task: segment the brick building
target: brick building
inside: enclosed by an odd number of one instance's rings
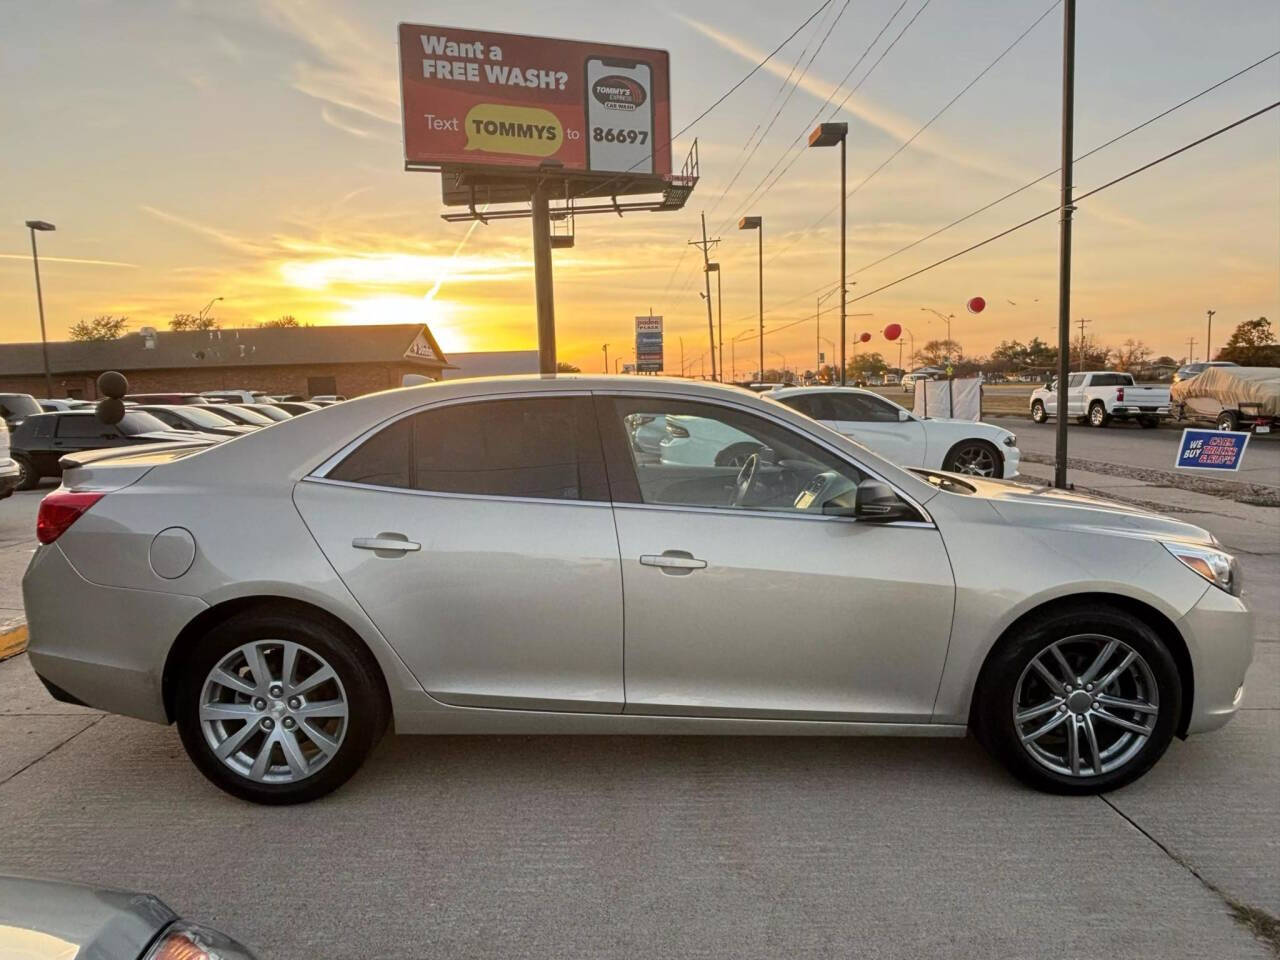
[[[428,328],[418,324],[225,329],[208,331],[155,331],[147,328],[111,341],[61,341],[47,344],[55,396],[96,399],[96,377],[106,370],[117,370],[128,377],[131,392],[195,392],[218,389],[252,389],[275,395],[357,395],[400,386],[405,374],[422,374],[435,379],[462,372],[446,358]],[[0,391],[46,396],[40,343],[0,343]],[[536,353],[522,351],[510,355],[518,368],[499,372],[522,372],[531,353],[536,372]]]

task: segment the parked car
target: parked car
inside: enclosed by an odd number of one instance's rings
[[[57,477],[62,475],[62,467],[59,462],[64,455],[90,450],[155,443],[212,443],[226,438],[209,434],[176,431],[150,414],[130,408],[118,424],[108,425],[99,421],[94,411],[73,411],[37,414],[26,418],[12,434],[12,455],[20,470],[19,489],[26,490],[34,488],[43,477]]]
[[[919,417],[903,407],[870,391],[854,388],[797,388],[775,391],[769,396],[862,444],[881,456],[902,466],[932,468],[987,477],[1012,478],[1018,474],[1020,454],[1014,433],[995,425],[959,419]]]
[[[171,429],[190,432],[203,432],[228,437],[233,437],[251,433],[261,427],[241,424],[223,415],[223,405],[148,405],[138,405],[135,409],[151,414],[163,422]]]
[[[30,663],[55,699],[176,726],[199,771],[224,790],[257,803],[309,801],[336,788],[356,771],[391,722],[399,733],[608,733],[961,736],[969,726],[1009,769],[1035,787],[1071,795],[1114,790],[1150,769],[1174,737],[1217,729],[1238,710],[1254,637],[1235,562],[1202,527],[1082,494],[898,466],[788,407],[731,387],[628,376],[460,380],[367,395],[226,444],[142,456],[103,452],[42,501],[37,547],[23,581]],[[770,452],[725,467],[644,462],[626,440],[630,416],[715,420]]]
[[[211,401],[206,397],[199,394],[178,392],[141,393],[127,394],[124,398],[126,402],[131,402],[139,404],[162,404],[169,405],[178,404],[209,405]]]
[[[94,960],[254,960],[250,950],[219,931],[183,919],[156,897],[139,893],[47,880],[0,875],[0,957],[24,960],[87,958]]]
[[[925,381],[937,379],[944,375],[944,371],[933,368],[927,368],[904,374],[901,378],[900,383],[904,393],[913,393],[915,381],[920,380],[925,380]]]
[[[1068,415],[1096,427],[1105,427],[1115,420],[1126,422],[1132,418],[1144,428],[1157,428],[1160,420],[1170,416],[1170,388],[1160,385],[1137,385],[1130,373],[1111,371],[1091,371],[1070,374],[1067,386]],[[1043,423],[1050,417],[1056,415],[1057,405],[1057,380],[1033,391],[1030,398],[1030,418],[1037,423]]]
[[[1176,415],[1179,419],[1213,423],[1219,430],[1232,431],[1245,430],[1261,434],[1270,433],[1280,422],[1280,367],[1247,367],[1218,365],[1205,370],[1196,376],[1176,383],[1170,391]]]
[[[17,489],[21,480],[21,472],[19,466],[11,457],[10,444],[10,435],[7,425],[0,418],[0,499],[6,499]]]
[[[26,417],[43,412],[39,404],[34,397],[29,394],[11,393],[0,393],[0,416],[11,431],[19,425]]]
[[[257,409],[250,409],[249,405],[229,404],[211,405],[219,416],[239,424],[258,427],[267,426],[279,421],[275,418]],[[281,419],[289,419],[288,415],[283,415]],[[283,413],[282,411],[275,411],[272,412]]]
[[[273,404],[267,403],[240,403],[230,405],[239,409],[254,413],[275,422],[279,422],[291,419],[294,415]]]
[[[1196,376],[1212,367],[1239,367],[1236,363],[1229,361],[1209,361],[1186,364],[1178,368],[1172,376],[1172,385]]]
[[[293,416],[296,416],[322,409],[319,405],[303,401],[295,402],[279,402],[268,404]]]
[[[259,391],[237,389],[235,390],[222,390],[202,391],[200,395],[213,402],[255,403],[260,402],[270,402],[271,398],[266,393]]]
[[[43,412],[51,412],[80,409],[85,409],[95,406],[92,401],[73,398],[38,398],[37,402]]]

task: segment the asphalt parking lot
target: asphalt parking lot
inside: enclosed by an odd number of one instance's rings
[[[1030,792],[1010,779],[973,741],[728,738],[387,737],[365,769],[336,795],[306,807],[270,809],[240,803],[207,784],[185,758],[175,730],[59,704],[46,696],[22,655],[0,665],[0,870],[154,891],[183,913],[232,931],[268,958],[476,956],[631,957],[924,957],[1269,957],[1277,953],[1248,926],[1280,915],[1280,536],[1280,510],[1236,505],[1190,515],[1241,554],[1259,640],[1242,713],[1223,730],[1175,744],[1157,767],[1137,784],[1101,798],[1064,799]],[[9,604],[29,552],[38,491],[0,502],[0,605]]]

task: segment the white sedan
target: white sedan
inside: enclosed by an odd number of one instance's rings
[[[912,467],[923,467],[997,478],[1011,478],[1017,475],[1020,456],[1014,433],[991,424],[955,419],[919,417],[903,407],[870,391],[845,387],[784,388],[771,391],[767,396],[819,421],[897,464]]]

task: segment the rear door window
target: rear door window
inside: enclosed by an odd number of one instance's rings
[[[113,432],[110,428],[98,421],[97,416],[90,414],[83,415],[64,415],[57,418],[56,436],[60,438],[100,438],[104,433]]]

